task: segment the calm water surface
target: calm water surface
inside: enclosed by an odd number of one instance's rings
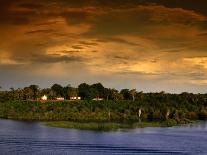
[[[116,154],[126,154],[163,155],[169,155],[173,154],[178,155],[207,155],[207,122],[200,122],[196,124],[181,127],[161,128],[153,128],[135,129],[107,132],[99,132],[70,129],[66,129],[47,127],[40,123],[15,121],[11,120],[4,120],[0,119],[0,154],[5,155],[22,155],[26,154],[39,155],[46,155],[53,154],[51,155],[77,154],[92,155],[97,154],[101,155]]]

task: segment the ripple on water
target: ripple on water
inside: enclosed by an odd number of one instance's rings
[[[0,120],[0,155],[19,155],[26,154],[39,155],[56,154],[60,155],[67,154],[81,154],[92,155],[97,154],[101,155],[116,154],[126,154],[163,155],[195,155],[207,155],[207,150],[206,145],[207,141],[206,130],[203,130],[195,128],[195,131],[192,127],[187,129],[173,128],[155,128],[137,129],[142,132],[139,132],[134,130],[130,130],[122,132],[97,132],[77,130],[71,130],[65,129],[44,127],[36,123],[27,125],[27,123],[8,120]]]
[[[35,152],[33,151],[41,151],[38,153],[45,152],[50,152],[56,150],[60,152],[69,152],[72,150],[77,150],[81,152],[96,153],[104,153],[109,154],[107,153],[114,154],[149,154],[185,154],[185,152],[180,150],[162,150],[151,148],[143,148],[131,147],[115,146],[104,144],[106,145],[91,144],[71,143],[67,141],[53,141],[45,140],[47,141],[41,140],[34,140],[31,138],[0,138],[0,147],[4,146],[4,150],[6,154],[14,153],[15,154],[30,154]]]

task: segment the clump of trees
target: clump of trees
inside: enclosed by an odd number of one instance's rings
[[[49,88],[39,89],[41,88],[37,85],[31,85],[22,89],[18,88],[19,89],[10,88],[10,91],[1,91],[0,95],[1,95],[2,100],[36,100],[41,98],[41,96],[46,95],[48,96],[48,99],[52,100],[58,97],[62,97],[66,99],[66,100],[71,98],[69,97],[79,96],[84,100],[90,100],[94,98],[102,98],[106,100],[135,100],[136,92],[137,94],[136,89],[128,90],[130,89],[122,89],[121,91],[115,90],[117,89],[105,88],[101,83],[97,83],[90,85],[86,83],[81,83],[77,88],[73,87],[71,85],[63,86],[59,85],[61,84],[54,84]]]
[[[100,83],[90,85],[82,82],[77,88],[68,85],[64,87],[58,84],[51,85],[51,88],[40,89],[38,85],[31,85],[22,89],[14,89],[12,88],[8,91],[0,91],[0,117],[7,118],[41,120],[61,120],[84,121],[145,121],[168,121],[169,124],[186,122],[188,120],[195,120],[199,119],[203,120],[207,120],[207,94],[194,94],[190,93],[172,94],[163,92],[157,93],[148,93],[138,92],[134,89],[131,90],[127,89],[123,89],[119,91],[115,89],[106,88]],[[81,96],[82,100],[80,101],[63,101],[55,102],[51,99],[58,97],[63,97],[68,100],[72,96]],[[48,102],[42,103],[37,99],[46,94],[50,100]],[[93,101],[92,98],[103,98],[103,101]]]

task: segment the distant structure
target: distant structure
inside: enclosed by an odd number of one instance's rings
[[[97,98],[99,97],[91,99],[95,101],[100,101],[104,99],[102,98]]]
[[[81,100],[81,97],[72,96],[71,98],[70,96],[70,100]]]
[[[65,100],[64,99],[63,97],[57,97],[56,100],[61,101]]]
[[[41,97],[41,101],[42,100],[46,101],[47,100],[47,96],[45,95]]]

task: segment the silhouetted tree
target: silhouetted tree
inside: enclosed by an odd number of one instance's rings
[[[36,100],[38,95],[39,90],[39,86],[37,85],[31,85],[28,87],[32,90],[33,94],[33,99]]]
[[[130,94],[129,89],[122,89],[120,92],[121,95],[122,93],[124,100],[129,100],[130,98]]]
[[[132,97],[132,100],[135,101],[135,96],[137,92],[136,89],[133,89],[129,91],[129,93]]]
[[[62,86],[58,84],[55,84],[50,88],[56,93],[56,97],[60,96],[58,97],[63,97],[63,87]]]

